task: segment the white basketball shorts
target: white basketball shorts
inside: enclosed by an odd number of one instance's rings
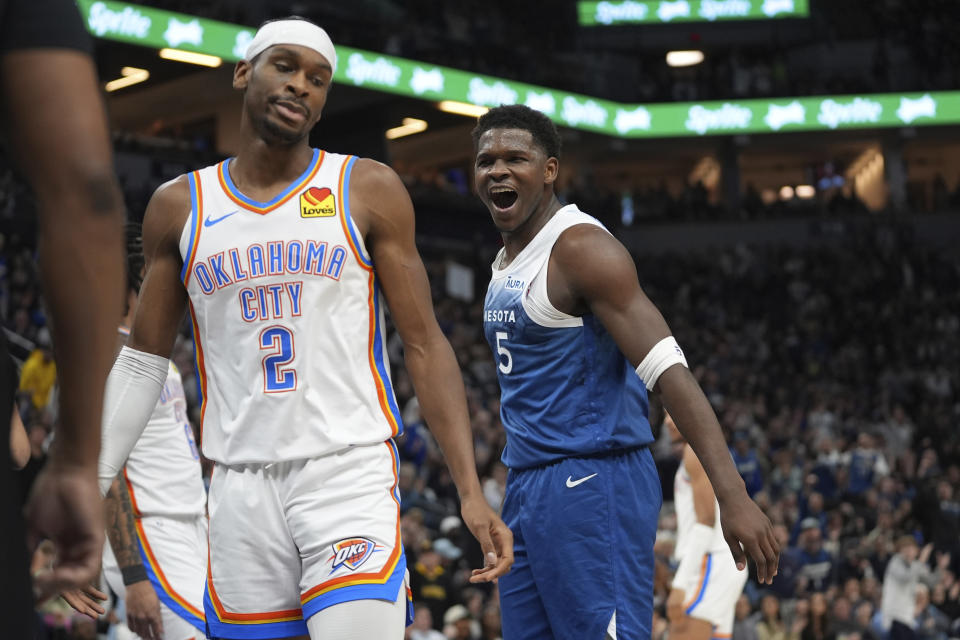
[[[305,620],[329,606],[353,600],[376,599],[394,602],[406,579],[406,562],[400,537],[400,500],[397,484],[398,456],[393,442],[353,447],[318,458],[269,464],[215,465],[208,500],[210,520],[210,565],[204,602],[210,636],[221,638],[279,638],[308,633]]]
[[[144,566],[161,603],[161,613],[165,639],[182,640],[189,638],[205,638],[205,618],[203,602],[207,563],[207,520],[205,516],[184,519],[162,516],[145,516],[135,521]],[[109,543],[104,544],[103,564],[104,576],[111,589],[123,598],[125,591],[119,568]]]
[[[691,577],[687,584],[676,586],[683,589],[685,594],[684,610],[688,616],[711,623],[714,629],[713,638],[727,638],[731,637],[736,602],[741,594],[747,579],[747,571],[738,571],[731,553],[727,549],[704,555],[699,573]]]

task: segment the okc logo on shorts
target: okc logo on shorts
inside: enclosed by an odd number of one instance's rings
[[[377,544],[365,538],[348,538],[332,544],[333,555],[329,558],[332,562],[331,574],[344,566],[353,572],[366,562],[369,557],[377,550]]]
[[[301,217],[305,218],[326,217],[330,217],[335,216],[335,200],[330,188],[325,188],[312,187],[300,194]]]

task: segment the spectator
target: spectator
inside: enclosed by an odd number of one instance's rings
[[[38,413],[42,413],[50,403],[51,393],[57,378],[56,369],[51,346],[48,341],[41,344],[32,352],[24,364],[20,378],[19,391],[29,398],[32,409]]]
[[[439,623],[444,622],[444,616],[448,609],[456,603],[457,599],[451,575],[443,565],[441,554],[428,543],[426,547],[421,550],[410,575],[412,595],[415,602],[424,603],[430,610],[435,627],[440,630]]]
[[[950,621],[944,613],[930,602],[930,591],[926,584],[921,582],[916,587],[915,621],[915,635],[918,640],[947,640],[947,633],[950,628]]]
[[[433,620],[430,607],[422,603],[416,603],[414,607],[414,619],[411,625],[406,629],[405,640],[446,640],[445,636],[439,631],[433,628]]]
[[[445,613],[443,618],[444,626],[444,636],[450,640],[480,640],[479,630],[474,628],[476,624],[467,608],[461,604],[456,604],[449,608]]]
[[[780,604],[779,598],[773,594],[767,594],[762,597],[760,606],[761,618],[756,625],[756,629],[758,640],[799,640],[799,634],[788,629],[781,617]]]
[[[756,450],[752,447],[749,434],[744,431],[736,431],[733,436],[733,445],[731,449],[731,454],[738,471],[745,482],[748,494],[752,497],[763,488],[763,471]]]
[[[896,545],[896,552],[889,562],[885,572],[883,581],[881,610],[885,629],[889,630],[889,640],[913,640],[916,636],[914,632],[915,611],[919,581],[930,579],[930,572],[926,565],[932,550],[932,545],[928,544],[919,551],[917,541],[913,536],[906,535],[899,538]]]
[[[735,609],[735,615],[731,637],[731,640],[759,640],[756,624],[756,618],[751,615],[751,607],[749,599],[746,594],[742,594],[737,601]]]
[[[801,640],[833,640],[836,636],[831,626],[828,614],[828,610],[826,597],[823,592],[816,592],[811,595],[810,600],[809,612],[807,614],[805,623],[800,634]]]
[[[823,549],[822,535],[818,521],[814,518],[808,518],[803,521],[801,528],[799,561],[801,566],[800,571],[804,585],[812,591],[822,591],[828,587],[834,572],[834,562],[829,553]]]

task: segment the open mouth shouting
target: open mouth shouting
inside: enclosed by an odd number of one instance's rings
[[[506,213],[516,204],[519,194],[515,189],[504,185],[496,185],[490,188],[489,193],[490,201],[497,210],[498,213]]]

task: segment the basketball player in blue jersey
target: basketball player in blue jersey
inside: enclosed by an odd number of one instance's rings
[[[731,460],[718,423],[661,314],[642,292],[631,256],[601,224],[572,205],[563,206],[553,192],[559,166],[560,138],[549,118],[522,105],[496,107],[480,118],[474,132],[476,188],[505,244],[495,259],[483,313],[484,331],[496,359],[501,390],[501,416],[508,435],[502,461],[510,468],[502,516],[515,535],[515,565],[500,583],[504,640],[583,640],[608,638],[635,640],[651,637],[653,593],[653,546],[662,493],[648,444],[653,440],[648,419],[648,391],[655,391],[698,456],[716,490],[726,540],[740,570],[746,569],[742,544],[755,562],[760,582],[769,582],[776,571],[779,550],[770,522],[748,496]]]
[[[460,495],[462,517],[484,549],[487,566],[473,571],[472,582],[491,581],[505,574],[512,562],[512,535],[484,500],[476,472],[464,390],[454,354],[436,322],[425,269],[415,247],[413,206],[398,176],[381,163],[309,148],[308,133],[319,119],[337,63],[335,47],[321,27],[297,18],[262,25],[235,70],[233,86],[244,94],[237,156],[162,185],[152,197],[143,220],[147,270],[130,339],[118,358],[106,385],[101,490],[112,480],[137,439],[160,392],[181,317],[188,308],[193,324],[202,392],[202,449],[215,464],[209,495],[209,564],[204,601],[208,634],[217,638],[308,637],[326,640],[402,639],[408,610],[406,563],[400,538],[396,448],[392,439],[402,428],[390,380],[385,346],[384,302],[404,343],[405,361],[426,420],[442,448]]]

